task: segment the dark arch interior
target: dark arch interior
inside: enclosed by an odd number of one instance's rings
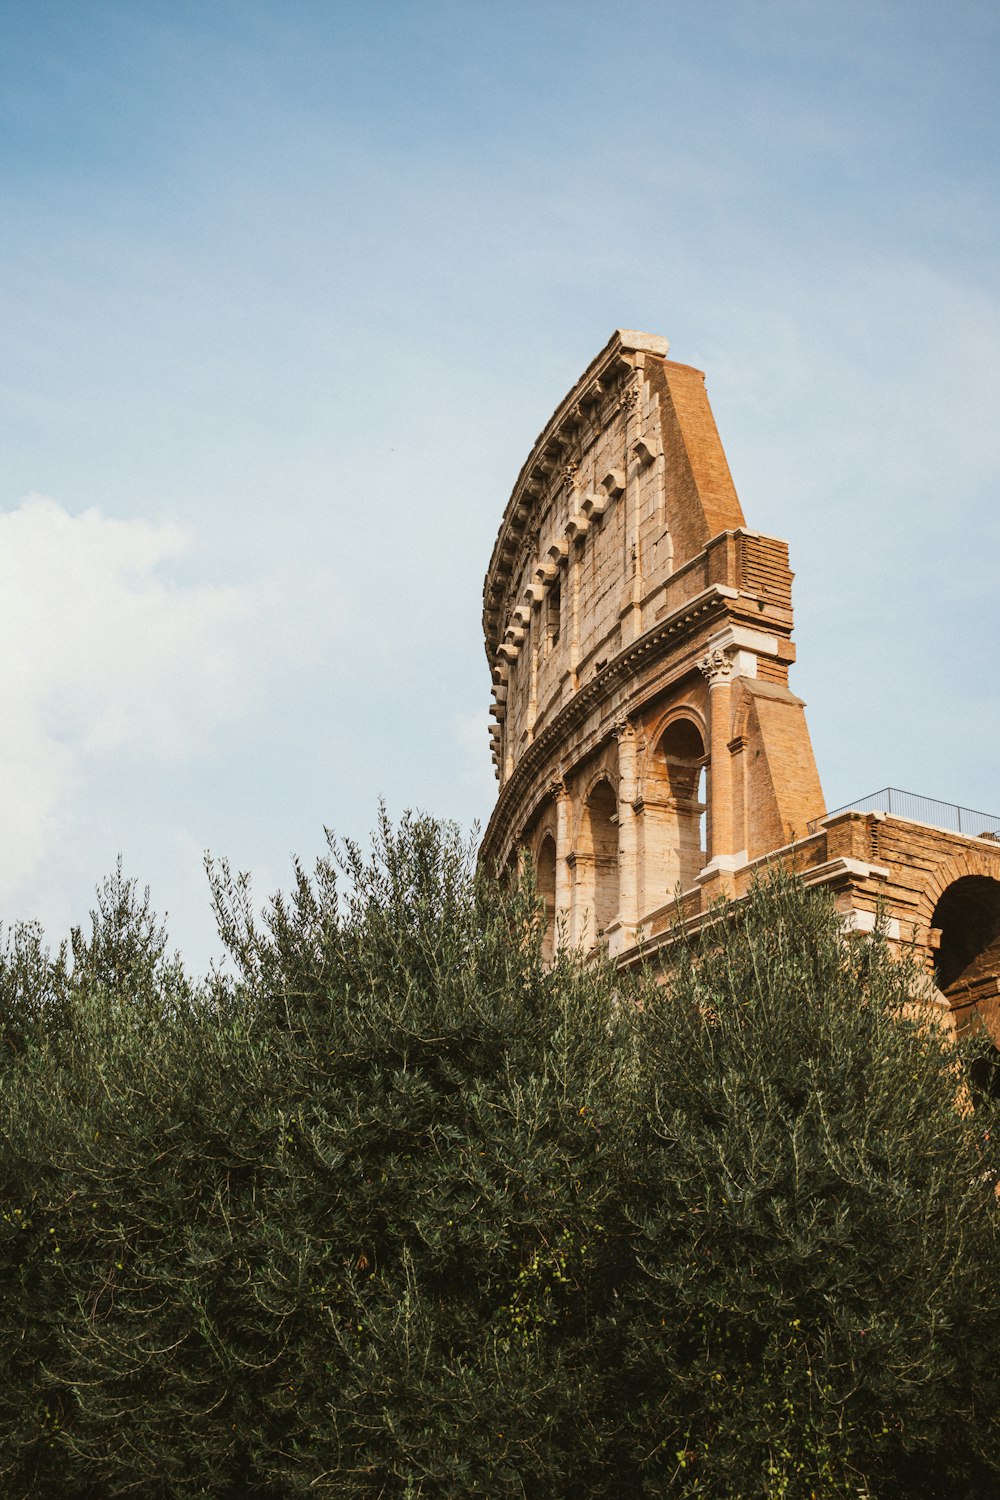
[[[1000,936],[1000,881],[984,876],[966,876],[956,881],[943,892],[935,907],[931,925],[940,931],[940,945],[935,956],[935,973],[937,986],[945,992]]]
[[[601,779],[588,796],[587,807],[594,864],[594,921],[598,937],[612,923],[617,915],[619,900],[618,877],[618,808],[616,794],[608,781]]]
[[[977,1105],[985,1099],[1000,1099],[1000,1051],[994,1046],[989,1046],[969,1064],[969,1076],[972,1089],[973,1101]]]
[[[681,860],[680,882],[685,889],[692,884],[694,876],[703,863],[706,851],[705,782],[706,751],[702,735],[697,725],[690,719],[678,718],[668,725],[660,741],[660,750],[670,795],[674,800],[677,819],[677,836],[685,852]]]
[[[705,756],[704,743],[700,731],[694,722],[684,717],[672,722],[665,731],[661,743],[662,755],[669,761],[699,761]]]
[[[663,757],[671,790],[673,796],[686,800],[696,799],[699,780],[705,757],[705,749],[702,737],[696,725],[688,719],[678,719],[669,725],[661,741],[661,753]]]
[[[546,926],[542,952],[547,960],[554,956],[555,940],[556,847],[552,836],[548,833],[543,839],[539,847],[536,862],[536,885],[538,896],[544,905]]]

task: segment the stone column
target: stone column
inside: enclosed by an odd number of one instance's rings
[[[731,755],[728,747],[731,736],[731,682],[734,664],[731,655],[718,648],[713,648],[697,664],[709,683],[709,755],[708,817],[709,825],[709,861],[703,874],[709,876],[731,871],[734,867],[733,828],[733,795]]]
[[[732,835],[735,849],[739,851],[745,850],[749,847],[747,794],[746,755],[747,738],[743,735],[738,735],[731,739],[727,747],[730,755],[733,815]]]
[[[552,790],[556,813],[556,875],[555,898],[555,927],[557,947],[571,942],[571,933],[573,894],[573,868],[570,862],[572,829],[572,805],[569,792],[564,782],[560,780],[553,784]]]
[[[594,898],[594,859],[592,854],[575,850],[570,853],[567,861],[572,888],[569,938],[572,947],[590,946],[595,941]]]

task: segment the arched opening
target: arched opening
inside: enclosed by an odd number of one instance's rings
[[[499,883],[504,890],[508,892],[514,891],[518,885],[522,871],[525,852],[521,845],[515,845],[510,851],[504,864],[497,872]]]
[[[994,1044],[972,1060],[969,1069],[969,1079],[972,1091],[973,1104],[978,1105],[984,1101],[1000,1099],[1000,1052]]]
[[[689,718],[678,718],[668,725],[660,742],[659,753],[667,795],[666,807],[667,843],[670,854],[666,875],[669,894],[679,885],[682,890],[690,889],[695,883],[697,875],[706,863],[706,804],[705,800],[706,754],[703,737],[696,723]]]
[[[937,901],[931,921],[936,985],[951,1002],[958,1026],[983,1025],[996,1042],[1000,1040],[1000,882],[988,876],[963,876],[946,888]]]
[[[539,847],[535,863],[535,873],[537,894],[544,907],[545,927],[543,942],[543,957],[548,962],[553,959],[555,952],[556,926],[555,921],[556,869],[556,849],[555,842],[551,834],[546,834]]]
[[[947,991],[958,979],[966,974],[1000,937],[1000,881],[984,876],[967,876],[959,879],[945,889],[935,907],[931,925],[939,934],[935,962],[936,982],[941,991]]]
[[[602,778],[593,788],[586,802],[584,825],[584,839],[592,865],[590,904],[593,916],[593,937],[598,940],[619,914],[619,861],[617,796],[609,781]]]

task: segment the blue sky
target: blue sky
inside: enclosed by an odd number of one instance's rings
[[[381,794],[394,814],[415,805],[467,824],[487,817],[493,796],[479,612],[483,573],[505,500],[536,431],[616,325],[666,334],[674,357],[702,367],[749,525],[788,538],[797,579],[797,689],[804,697],[829,806],[890,783],[999,812],[1000,689],[995,662],[1000,617],[998,159],[1000,12],[993,3],[559,3],[108,3],[3,0],[0,4],[0,313],[4,418],[0,445],[0,918],[40,917],[54,939],[87,914],[94,885],[121,852],[198,968],[216,948],[200,860],[206,848],[253,872],[260,899],[288,880],[290,853],[312,858],[325,826],[364,838]]]

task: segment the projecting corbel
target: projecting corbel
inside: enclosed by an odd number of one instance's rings
[[[606,493],[599,495],[594,492],[589,492],[583,499],[581,503],[581,510],[589,519],[598,519],[603,516],[610,502],[610,498]]]
[[[620,469],[612,469],[601,479],[601,484],[610,499],[614,499],[625,491],[625,475]]]

